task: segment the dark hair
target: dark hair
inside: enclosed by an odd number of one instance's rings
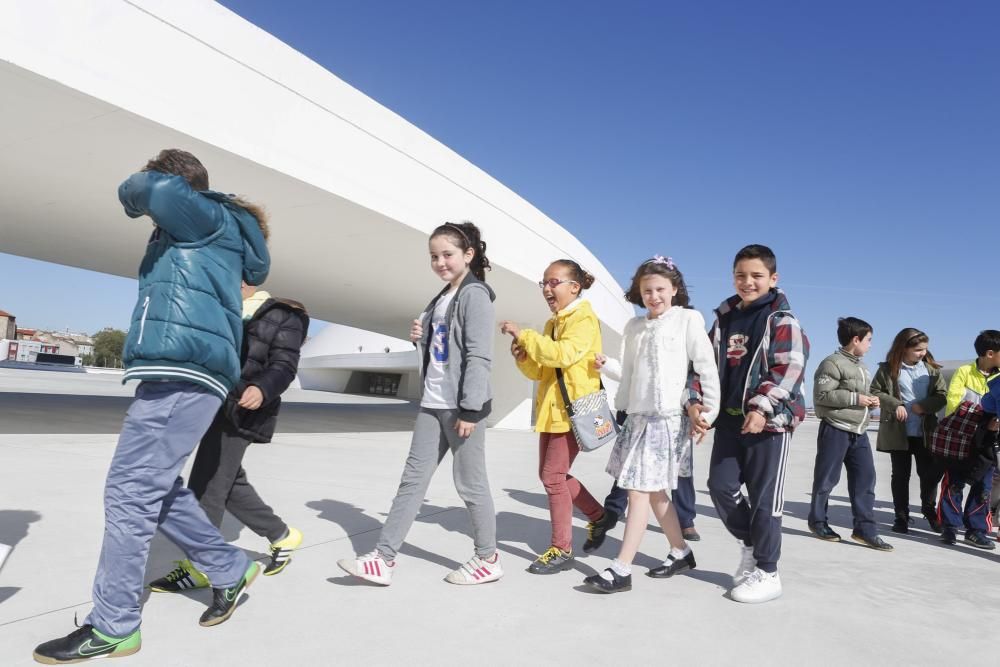
[[[844,317],[838,319],[837,337],[839,342],[842,346],[847,346],[856,337],[862,340],[868,333],[873,332],[872,326],[863,320],[853,317]]]
[[[594,276],[584,270],[576,261],[569,259],[559,259],[552,262],[551,265],[560,265],[566,268],[572,277],[572,280],[578,283],[582,290],[590,288],[595,281]]]
[[[760,259],[768,270],[770,274],[776,273],[777,269],[776,257],[772,250],[766,246],[758,244],[751,244],[742,248],[736,255],[733,262],[733,270],[741,260],[754,259]]]
[[[472,222],[466,221],[461,223],[447,222],[437,227],[430,235],[431,239],[441,236],[447,236],[453,244],[464,252],[471,248],[475,251],[469,266],[470,270],[477,279],[485,282],[485,272],[492,269],[486,254],[486,243],[482,240],[479,228]]]
[[[147,162],[141,171],[156,171],[175,175],[183,177],[195,191],[209,190],[209,180],[207,171],[203,164],[191,153],[178,149],[164,149],[154,158]]]
[[[974,345],[977,356],[982,357],[989,351],[995,351],[1000,352],[1000,331],[994,330],[982,330],[975,340]]]
[[[929,337],[919,329],[909,327],[901,330],[894,339],[887,354],[886,361],[888,365],[893,386],[894,396],[899,397],[898,379],[904,353],[906,349],[915,347],[920,344],[929,342]],[[934,369],[942,367],[934,359],[929,348],[923,360]]]
[[[646,261],[638,267],[632,278],[630,286],[624,295],[626,300],[638,306],[643,306],[643,302],[640,287],[640,282],[643,277],[651,275],[663,276],[676,288],[677,292],[670,304],[687,308],[691,308],[689,293],[683,275],[669,257],[665,259],[659,256]]]

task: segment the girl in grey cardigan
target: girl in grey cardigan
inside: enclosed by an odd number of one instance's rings
[[[485,465],[485,418],[490,414],[492,395],[490,376],[494,331],[494,293],[484,281],[486,270],[490,268],[479,229],[471,222],[447,223],[435,229],[429,240],[431,268],[448,285],[436,296],[412,326],[410,336],[421,357],[422,396],[411,444],[397,494],[373,552],[338,561],[338,565],[350,574],[379,585],[390,585],[395,566],[395,558],[420,508],[434,471],[449,449],[454,455],[453,475],[456,489],[471,514],[475,548],[474,556],[446,577],[447,582],[463,585],[487,583],[501,579],[503,571],[496,548],[496,518]]]

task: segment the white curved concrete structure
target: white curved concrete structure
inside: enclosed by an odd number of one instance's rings
[[[266,204],[273,217],[273,268],[267,289],[303,300],[315,317],[399,337],[441,284],[428,268],[426,234],[444,220],[470,219],[482,227],[494,269],[488,278],[497,293],[497,316],[537,326],[549,315],[535,285],[548,261],[561,257],[575,258],[598,278],[589,296],[604,324],[608,349],[617,349],[618,334],[632,311],[611,275],[571,234],[473,164],[268,34],[215,3],[160,0],[101,0],[69,3],[56,0],[17,0],[0,4],[0,172],[0,251],[126,276],[134,276],[149,226],[124,216],[114,194],[118,183],[164,146],[190,149],[206,163],[215,189],[239,192]],[[509,413],[531,393],[528,386],[503,359],[508,344],[497,338],[497,418]]]

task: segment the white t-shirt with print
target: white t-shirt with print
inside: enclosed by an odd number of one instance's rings
[[[449,323],[446,318],[448,309],[457,290],[452,289],[437,301],[431,319],[432,334],[428,354],[429,360],[425,376],[423,396],[421,402],[422,407],[441,409],[457,409],[456,388],[448,383],[445,371],[451,351],[449,347]]]

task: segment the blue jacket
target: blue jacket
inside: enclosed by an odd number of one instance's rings
[[[218,394],[223,400],[240,377],[240,348],[243,329],[241,279],[254,286],[262,283],[268,274],[270,257],[256,217],[223,194],[210,191],[197,192],[180,176],[151,171],[134,174],[119,187],[119,199],[130,217],[150,216],[156,225],[139,268],[139,293],[122,355],[126,369],[123,380],[178,380],[196,383]]]

